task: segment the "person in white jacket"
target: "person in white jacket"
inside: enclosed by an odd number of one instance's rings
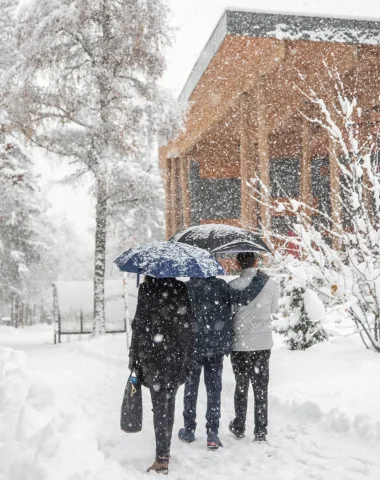
[[[278,285],[264,273],[257,269],[258,259],[254,253],[238,253],[237,262],[241,270],[241,276],[229,283],[233,289],[243,290],[254,281],[256,285],[249,305],[237,307],[235,313],[233,321],[233,344],[231,358],[236,384],[234,399],[235,415],[229,426],[230,431],[238,438],[244,438],[245,432],[249,385],[251,381],[253,387],[255,406],[255,417],[254,440],[258,442],[266,442],[268,419],[268,395],[269,373],[269,361],[273,344],[271,320],[271,316],[278,309],[279,291]]]

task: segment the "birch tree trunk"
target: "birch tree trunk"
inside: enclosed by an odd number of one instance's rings
[[[55,0],[29,0],[28,8],[23,10],[22,19],[16,29],[17,61],[17,81],[9,81],[7,103],[13,123],[33,143],[57,155],[74,161],[78,167],[78,178],[88,172],[94,175],[96,208],[93,335],[103,334],[105,330],[104,294],[106,231],[111,214],[124,208],[123,217],[135,215],[127,205],[147,212],[149,200],[153,211],[157,210],[154,201],[150,201],[155,191],[156,173],[151,174],[149,144],[155,134],[168,139],[172,137],[182,116],[176,104],[157,84],[166,67],[164,49],[172,44],[172,30],[169,23],[169,10],[166,0],[123,1],[119,0],[67,0],[59,2]],[[110,200],[110,192],[115,200]]]
[[[106,235],[107,213],[107,181],[106,177],[102,175],[98,175],[97,182],[97,188],[96,197],[97,201],[96,206],[96,220],[95,243],[94,287],[94,307],[93,332],[95,336],[104,334],[106,333],[105,316],[105,304],[104,295],[105,273],[106,251]]]
[[[93,331],[95,336],[106,334],[105,315],[105,300],[104,296],[105,290],[106,239],[107,211],[107,194],[108,194],[106,169],[98,167],[96,174],[97,189],[95,247],[94,284],[94,326]],[[100,116],[103,127],[103,146],[107,151],[108,145],[108,119],[106,106],[108,93],[107,84],[107,76],[105,70],[108,71],[109,55],[108,45],[110,32],[109,31],[109,22],[110,20],[107,0],[103,0],[102,5],[102,15],[99,20],[102,30],[103,47],[102,58],[102,64],[103,68],[98,77]],[[100,160],[106,164],[106,155]]]

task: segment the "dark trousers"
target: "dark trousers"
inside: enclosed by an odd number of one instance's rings
[[[196,409],[199,385],[202,368],[204,369],[204,378],[207,395],[206,429],[211,432],[218,433],[221,408],[220,409],[221,402],[222,380],[223,362],[224,356],[198,359],[194,364],[185,385],[184,402],[184,425],[187,430],[195,431],[196,427]]]
[[[235,395],[234,394],[235,417],[233,423],[236,430],[241,433],[244,433],[245,429],[247,410],[249,384],[252,383],[254,395],[254,410],[255,424],[254,435],[267,434],[268,416],[268,395],[269,373],[269,362],[271,350],[263,350],[261,351],[247,351],[242,352],[238,351],[232,352],[231,359],[236,382]]]
[[[150,390],[153,407],[154,425],[156,444],[156,456],[165,457],[170,455],[170,450],[175,412],[175,399],[177,390],[170,390],[162,388],[158,391],[151,387]]]

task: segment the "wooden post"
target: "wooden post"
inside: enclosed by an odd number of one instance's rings
[[[302,123],[302,148],[301,169],[301,173],[300,192],[301,202],[308,206],[312,206],[311,178],[311,129],[310,122],[305,118]],[[309,212],[306,208],[306,212],[309,216]]]
[[[33,324],[37,323],[37,304],[34,303],[33,305],[32,322]]]
[[[180,176],[182,196],[183,221],[183,227],[186,228],[190,226],[191,218],[190,192],[189,187],[189,181],[190,159],[184,155],[180,160]]]
[[[362,181],[363,195],[364,207],[372,223],[374,220],[374,214],[373,205],[374,195],[372,192],[373,185],[372,184],[369,177],[368,170],[364,168]],[[369,109],[365,109],[362,115],[362,120],[360,125],[359,134],[359,141],[361,146],[368,144],[371,140],[370,141],[371,133],[371,117]]]
[[[11,301],[11,314],[10,312],[11,320],[11,326],[15,326],[16,324],[14,309],[14,300],[15,296],[13,292],[12,292],[10,297]]]
[[[333,139],[329,135],[329,156],[330,178],[330,194],[332,211],[333,229],[332,229],[334,233],[339,235],[341,231],[342,225],[342,208],[340,194],[340,168],[337,157],[336,146]],[[333,235],[332,242],[333,249],[340,250],[340,241],[339,236]]]
[[[19,324],[20,306],[19,299],[19,295],[17,294],[15,294],[15,328],[18,328]]]
[[[166,239],[170,239],[172,229],[171,224],[171,160],[166,158],[165,163],[164,183],[165,191],[165,223],[166,229],[165,236],[166,234]]]
[[[52,284],[53,292],[53,314],[54,336],[54,344],[59,343],[61,343],[61,319],[59,311],[58,292],[56,284]]]
[[[170,236],[174,235],[178,230],[180,226],[179,211],[180,208],[178,195],[179,179],[179,159],[175,158],[171,158],[171,166],[170,173],[171,171],[170,190],[170,195],[171,203],[170,201],[171,224],[171,231]]]
[[[21,327],[24,328],[24,320],[25,310],[25,306],[24,302],[21,302],[21,306],[20,310],[21,314],[20,317],[21,317],[20,319]]]
[[[61,330],[62,332],[61,325],[61,316],[59,310],[58,311],[58,343],[61,343]]]
[[[270,230],[270,214],[268,205],[270,204],[270,195],[269,191],[270,187],[269,152],[269,133],[267,123],[267,112],[264,88],[265,77],[259,77],[258,100],[258,154],[260,179],[263,185],[261,188],[261,197],[260,212],[261,222],[264,228]]]
[[[250,120],[250,110],[252,106],[251,96],[245,92],[240,96],[240,155],[241,177],[241,223],[242,227],[251,230],[257,227],[257,214],[252,189],[250,186],[250,182],[254,175],[254,168],[252,151],[253,147]]]

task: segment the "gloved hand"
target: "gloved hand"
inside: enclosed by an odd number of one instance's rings
[[[129,358],[129,363],[128,367],[131,372],[132,370],[132,372],[136,370],[138,365],[138,360],[137,360],[132,357]]]

